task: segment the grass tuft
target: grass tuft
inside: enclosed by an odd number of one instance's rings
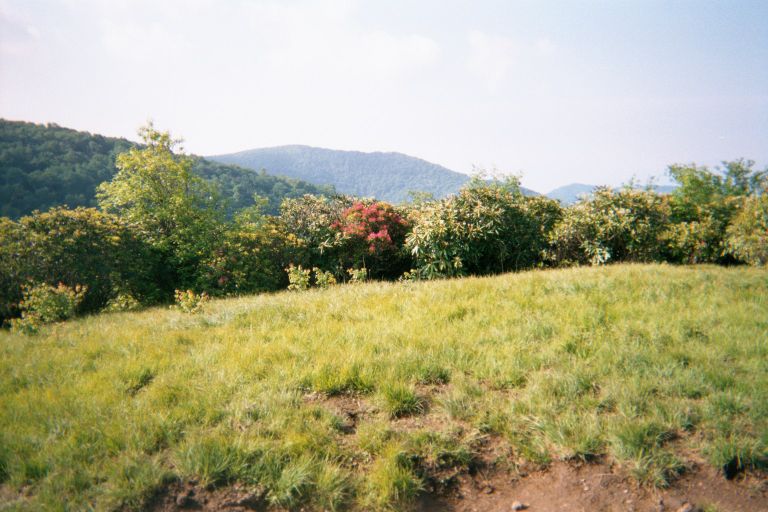
[[[381,386],[380,393],[382,406],[385,412],[392,418],[397,418],[407,416],[420,414],[424,412],[428,406],[425,398],[418,395],[412,386],[393,383],[386,383]]]

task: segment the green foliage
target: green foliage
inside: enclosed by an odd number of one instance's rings
[[[355,201],[350,207],[343,211],[339,220],[332,223],[331,227],[336,234],[332,243],[335,251],[341,255],[340,265],[348,267],[366,268],[370,277],[385,278],[396,278],[409,266],[408,256],[403,246],[408,228],[408,221],[392,205],[382,202]]]
[[[313,271],[315,278],[315,282],[317,287],[322,289],[327,288],[333,285],[337,284],[337,281],[331,272],[322,270],[317,267],[313,267]]]
[[[349,277],[349,283],[361,283],[367,281],[369,276],[367,268],[364,267],[360,268],[351,268],[347,270]]]
[[[486,274],[533,267],[541,260],[541,253],[547,246],[546,233],[559,215],[559,208],[556,202],[540,198],[530,200],[522,195],[517,181],[513,179],[503,183],[476,181],[456,195],[438,202],[425,203],[415,208],[411,213],[413,228],[407,237],[406,246],[413,256],[418,276],[427,278],[456,276],[466,274]]]
[[[330,271],[337,276],[341,276],[344,268],[344,255],[334,243],[336,232],[331,225],[340,222],[344,211],[353,204],[353,199],[343,196],[336,196],[330,197],[306,195],[300,198],[286,200],[282,203],[278,220],[282,228],[287,235],[290,249],[289,254],[289,260],[307,268],[318,267]]]
[[[115,296],[108,301],[104,309],[107,312],[119,312],[134,311],[141,308],[141,303],[134,297],[128,293],[122,293],[118,292]]]
[[[754,161],[740,159],[729,162],[723,162],[723,166],[712,170],[705,166],[687,165],[671,165],[668,170],[669,174],[679,185],[670,196],[671,220],[674,224],[669,237],[671,256],[675,261],[688,262],[727,262],[729,252],[726,246],[726,231],[744,198],[759,192],[766,177],[766,171],[754,171]]]
[[[198,273],[198,288],[204,289],[215,295],[228,295],[272,291],[286,287],[287,282],[283,268],[291,242],[280,224],[270,217],[256,219],[238,216],[235,222],[228,225],[222,236],[222,240],[201,263],[201,267]]]
[[[60,127],[54,124],[45,125],[14,121],[0,120],[0,215],[15,219],[37,210],[44,211],[57,206],[67,205],[72,208],[97,206],[96,189],[100,183],[111,180],[116,173],[115,161],[118,154],[141,146],[125,139],[107,137]],[[227,203],[227,211],[230,216],[253,204],[253,195],[257,194],[267,199],[267,213],[276,214],[283,199],[287,197],[300,197],[304,194],[334,194],[331,186],[318,186],[305,182],[230,165],[224,165],[198,157],[192,157],[192,172],[219,188]]]
[[[301,265],[295,266],[291,263],[285,270],[288,276],[289,285],[288,286],[288,290],[293,291],[304,291],[310,288],[311,271],[308,269],[304,269]]]
[[[768,188],[761,194],[745,198],[731,224],[727,228],[725,244],[727,252],[738,259],[752,265],[768,265]]]
[[[80,307],[83,312],[101,310],[115,295],[128,294],[143,304],[155,302],[170,290],[159,254],[141,239],[138,234],[119,218],[88,208],[67,209],[55,208],[45,213],[37,212],[16,222],[0,218],[0,320],[18,315],[17,305],[21,297],[21,286],[29,281],[53,283],[61,282],[70,286],[81,284],[87,286],[87,292]]]
[[[637,191],[628,187],[616,192],[606,187],[600,187],[590,196],[582,199],[574,205],[564,210],[563,215],[551,233],[552,248],[548,258],[557,265],[580,263],[602,264],[608,262],[645,262],[661,260],[664,251],[663,236],[668,225],[669,209],[662,196],[650,191]]]
[[[124,139],[110,138],[60,127],[54,124],[40,125],[29,123],[0,120],[0,216],[18,218],[38,210],[44,211],[52,207],[68,204],[72,207],[85,206],[95,206],[94,190],[99,183],[109,179],[115,172],[114,163],[116,155],[132,146],[131,142]]]
[[[72,288],[60,283],[56,286],[44,284],[31,284],[22,286],[23,298],[19,305],[21,312],[21,318],[11,320],[11,330],[26,334],[35,334],[43,324],[63,321],[73,317],[78,306],[82,301],[85,295],[87,287],[77,285]]]
[[[206,292],[198,293],[188,289],[189,290],[175,290],[174,294],[176,307],[180,310],[186,313],[192,314],[201,312],[210,299]]]
[[[156,131],[151,123],[138,131],[146,146],[142,149],[133,148],[126,153],[120,154],[117,159],[118,172],[111,181],[100,184],[97,194],[100,206],[107,211],[115,213],[138,230],[143,238],[168,258],[171,268],[177,272],[178,285],[187,286],[195,284],[197,270],[203,255],[210,254],[220,240],[222,228],[223,215],[213,187],[191,172],[192,160],[184,155],[175,155],[173,151],[179,146],[179,141],[172,139],[169,133]]]

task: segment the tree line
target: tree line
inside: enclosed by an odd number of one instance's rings
[[[458,193],[438,201],[424,196],[406,206],[334,194],[301,196],[283,200],[277,213],[270,213],[270,200],[256,196],[249,206],[230,211],[218,185],[194,172],[195,159],[179,151],[179,141],[149,125],[139,131],[144,144],[131,146],[116,156],[117,173],[97,187],[97,207],[57,207],[15,219],[0,217],[0,319],[18,317],[25,290],[33,283],[79,287],[78,313],[170,302],[176,290],[193,290],[213,297],[280,290],[301,281],[303,287],[360,279],[411,280],[490,274],[531,268],[633,262],[704,263],[766,265],[768,259],[768,172],[755,170],[753,161],[735,160],[715,169],[693,165],[672,165],[668,173],[679,185],[671,195],[661,195],[649,190],[601,188],[568,208],[549,198],[523,196],[517,178],[488,181],[476,177]]]
[[[139,145],[126,139],[109,137],[77,131],[52,124],[44,125],[0,119],[0,215],[17,219],[36,210],[44,211],[59,205],[97,207],[96,188],[100,183],[110,180],[117,171],[115,164],[117,155]],[[252,205],[254,193],[266,199],[268,213],[277,214],[284,197],[299,197],[305,194],[333,194],[333,187],[316,185],[303,181],[213,162],[203,158],[192,156],[192,172],[217,186],[230,216],[236,211]]]

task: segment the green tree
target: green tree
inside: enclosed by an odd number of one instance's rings
[[[733,255],[726,246],[726,230],[746,198],[759,193],[760,184],[766,175],[766,171],[757,171],[753,169],[755,161],[739,159],[729,162],[723,162],[723,166],[712,169],[705,166],[687,165],[671,165],[668,170],[669,174],[679,185],[670,197],[671,218],[672,224],[667,235],[668,240],[669,260],[691,263],[708,262],[727,262]]]
[[[138,131],[145,145],[143,148],[133,148],[117,157],[118,172],[111,181],[103,183],[98,187],[97,196],[100,206],[106,211],[114,213],[138,229],[145,239],[168,258],[169,266],[176,271],[177,285],[182,286],[192,286],[196,281],[201,261],[207,257],[220,239],[223,230],[224,210],[214,186],[192,173],[193,160],[183,153],[175,154],[174,150],[180,150],[180,140],[174,140],[168,132],[160,132],[150,123]]]

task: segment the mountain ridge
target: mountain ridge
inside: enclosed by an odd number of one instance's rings
[[[364,197],[371,197],[392,202],[402,202],[407,200],[409,191],[428,192],[439,198],[456,192],[471,179],[468,175],[454,171],[423,159],[398,152],[369,152],[331,149],[299,144],[294,144],[245,150],[233,153],[206,156],[210,160],[257,170],[265,169],[269,172],[303,180],[311,183],[332,185],[341,193]]]

